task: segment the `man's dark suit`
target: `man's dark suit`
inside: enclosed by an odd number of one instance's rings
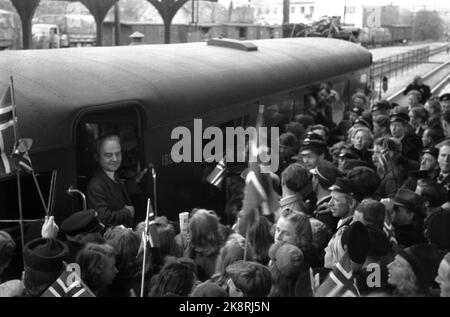
[[[133,226],[133,218],[131,212],[124,205],[131,205],[125,186],[122,181],[121,181],[115,176],[116,182],[109,178],[103,170],[99,170],[91,179],[87,187],[87,196],[88,208],[94,209],[98,212],[100,221],[107,226],[123,225],[129,227]]]

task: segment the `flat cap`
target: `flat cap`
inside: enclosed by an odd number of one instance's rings
[[[446,93],[444,94],[439,97],[440,101],[450,101],[450,93]]]
[[[357,190],[356,185],[354,181],[346,177],[338,177],[335,183],[328,189],[331,191],[335,191],[347,194],[353,196],[357,193]]]
[[[363,109],[359,107],[356,107],[356,106],[352,108],[351,109],[350,111],[356,114],[358,115],[356,116],[361,116],[363,112]]]
[[[355,120],[354,125],[359,124],[364,126],[371,130],[372,129],[372,125],[367,118],[365,118],[361,116],[359,117]]]
[[[395,114],[390,117],[390,121],[391,123],[395,122],[399,122],[408,123],[409,121],[409,117],[406,113],[402,112],[398,112],[400,113]]]
[[[318,162],[317,166],[313,169],[310,170],[310,173],[318,177],[319,181],[324,184],[326,184],[326,187],[330,187],[334,184],[336,180],[341,174],[338,168],[334,166],[331,162],[324,160],[322,160]]]
[[[402,188],[400,188],[395,195],[393,199],[394,206],[395,205],[397,205],[402,206],[407,208],[411,211],[418,211],[420,207],[423,203],[423,201],[422,197],[418,195],[414,192],[408,189]]]
[[[296,160],[300,160],[301,159],[301,155],[300,154],[302,151],[310,149],[319,153],[319,154],[323,153],[327,151],[327,147],[325,142],[321,136],[315,133],[309,132],[308,132],[306,136],[302,141],[300,146],[299,155],[293,156],[292,158]]]
[[[61,230],[68,235],[75,236],[81,233],[90,233],[103,231],[102,230],[106,227],[99,221],[97,212],[92,209],[80,211],[73,214],[64,220],[61,225]]]
[[[438,149],[435,147],[426,147],[428,148],[424,148],[421,153],[423,154],[421,155],[425,154],[429,154],[431,155],[436,159],[437,159],[439,154],[439,149]]]

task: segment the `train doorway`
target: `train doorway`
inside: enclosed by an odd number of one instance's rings
[[[86,189],[90,179],[98,168],[98,165],[95,159],[95,141],[104,134],[118,134],[121,140],[122,156],[122,163],[117,173],[125,182],[135,177],[139,171],[145,167],[145,156],[143,134],[143,122],[141,114],[138,107],[134,106],[126,106],[112,109],[91,111],[87,113],[82,114],[77,123],[76,127],[77,185],[77,189],[86,195]],[[147,190],[146,186],[147,182],[143,181],[138,188],[130,188],[130,198],[136,211],[135,219],[142,220],[145,214],[145,202],[144,200]],[[82,198],[74,196],[73,201],[79,205],[78,211],[82,209]]]

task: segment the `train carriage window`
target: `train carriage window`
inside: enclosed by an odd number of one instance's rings
[[[247,39],[247,28],[245,27],[238,27],[239,33],[239,38],[242,39]]]
[[[301,103],[300,93],[292,92],[286,94],[273,96],[261,101],[261,104],[265,104],[265,113],[264,117],[266,125],[271,124],[273,117],[276,113],[280,113],[286,117],[291,121],[298,112],[299,106]]]

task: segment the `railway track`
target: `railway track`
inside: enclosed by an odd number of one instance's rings
[[[435,68],[423,76],[424,82],[426,85],[430,86],[432,94],[437,94],[438,96],[440,91],[450,80],[450,61],[440,65]],[[390,102],[394,102],[401,105],[406,103],[407,97],[403,95],[404,87],[402,89],[396,92],[387,98]]]

